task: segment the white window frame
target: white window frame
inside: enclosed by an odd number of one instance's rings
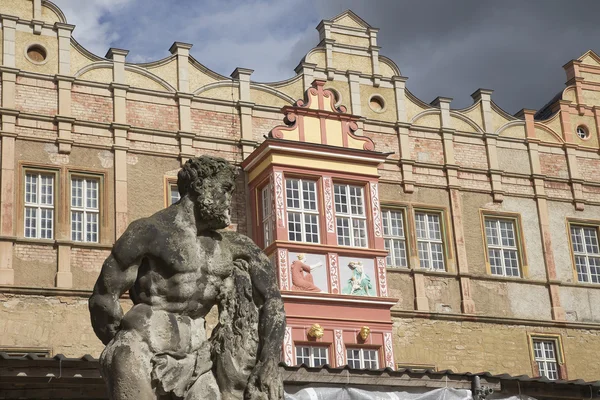
[[[177,183],[169,182],[169,205],[171,205],[177,203],[181,198],[181,196],[178,189]]]
[[[596,284],[600,283],[600,245],[598,239],[598,227],[583,224],[569,223],[569,232],[571,239],[571,248],[578,282],[583,283],[592,283]],[[582,241],[576,240],[575,232],[579,233],[580,237]],[[586,232],[593,232],[593,236],[586,236]]]
[[[415,222],[415,234],[417,242],[417,256],[418,254],[420,268],[435,271],[446,271],[446,253],[444,235],[445,235],[443,219],[443,213],[438,211],[422,210],[414,210]],[[433,255],[438,253],[432,250],[433,246],[441,246],[441,260],[436,260],[437,262],[441,262],[441,266],[434,266]],[[425,236],[420,236],[418,217],[420,215],[425,215]],[[437,217],[437,223],[439,234],[439,238],[434,236],[435,230],[431,229],[431,223],[435,223],[434,218]],[[425,251],[421,251],[420,246],[421,244],[425,245],[426,249]],[[427,253],[427,258],[422,257],[423,252]]]
[[[323,365],[329,364],[329,347],[325,346],[296,345],[295,347],[296,365],[304,364],[310,367],[319,367]],[[308,349],[309,352],[308,363],[307,365],[304,361],[305,357],[304,356],[300,357],[303,361],[299,362],[299,358],[298,351],[300,349]],[[319,354],[319,357],[315,357],[315,353],[317,352],[325,351],[325,363],[317,365],[315,362],[315,358],[322,359],[321,354]]]
[[[388,255],[386,258],[386,264],[388,267],[399,268],[404,268],[408,267],[408,253],[406,235],[405,218],[405,214],[404,210],[394,209],[382,209],[382,219],[384,243],[385,249],[388,250]],[[399,225],[398,223],[395,233],[392,225],[394,219],[398,220],[398,218],[393,218],[394,214],[399,215]],[[395,261],[400,259],[400,264]]]
[[[367,206],[365,200],[365,192],[363,186],[355,185],[334,183],[334,206],[336,218],[336,232],[337,242],[339,246],[343,246],[368,248],[368,227],[366,215]],[[353,212],[352,207],[353,207],[351,199],[352,197],[360,199],[361,203],[354,206],[362,208],[362,212]],[[349,236],[344,235],[340,237],[340,228],[345,229],[346,227],[340,225],[340,222],[345,220],[348,224],[347,228]],[[346,201],[342,203],[342,194],[338,192],[338,188],[344,188]],[[351,189],[359,191],[359,196],[352,196]],[[364,236],[356,235],[355,229],[362,230]],[[354,228],[355,222],[362,225],[362,227]],[[349,243],[346,243],[345,238],[348,238]],[[345,206],[346,212],[342,211]]]
[[[51,240],[54,236],[55,218],[55,212],[54,208],[56,202],[55,198],[56,188],[55,189],[56,174],[51,172],[32,170],[25,170],[24,179],[24,188],[23,193],[24,197],[24,208],[23,223],[24,229],[23,233],[26,238]],[[47,198],[48,194],[42,194],[42,178],[50,178],[50,187],[52,192],[50,195],[50,202],[46,201],[42,203],[43,195]],[[51,227],[42,229],[42,223],[43,221],[42,214],[43,213],[50,213],[50,218],[44,219],[50,222]],[[27,190],[33,182],[28,182],[29,177],[35,178],[35,192]],[[35,217],[28,217],[28,212],[35,212]],[[35,196],[35,201],[30,200]],[[36,226],[31,226],[32,222]],[[28,195],[30,196],[28,202]],[[28,221],[30,225],[28,228]]]
[[[356,347],[346,347],[346,356],[347,364],[349,368],[357,369],[378,369],[379,367],[379,350],[377,349]],[[359,358],[351,357],[351,351],[359,351]],[[359,367],[357,368],[353,365],[351,365],[351,361],[355,361],[359,363]],[[365,353],[369,353],[369,357],[365,357]],[[374,360],[370,356],[374,354]],[[368,361],[369,366],[365,366]],[[370,364],[374,362],[374,366]]]
[[[70,199],[69,197],[70,212],[71,240],[79,242],[98,243],[100,239],[100,227],[101,223],[100,218],[101,190],[101,178],[74,174],[70,177]],[[82,187],[81,206],[74,204],[75,198],[80,196],[74,196],[74,189],[73,185],[74,181],[82,181]],[[81,238],[77,238],[78,230],[74,230],[74,214],[81,214]],[[90,194],[93,189],[92,183],[95,183],[96,198],[91,200],[96,202],[89,204]],[[90,219],[95,216],[95,229],[93,228],[94,222]]]
[[[318,181],[309,179],[291,178],[285,178],[286,198],[286,209],[288,236],[289,241],[317,244],[320,243],[319,209],[318,188]],[[290,217],[291,213],[300,217],[300,231],[301,241],[290,237]],[[290,206],[288,195],[288,182],[296,181],[298,184],[298,201],[299,207]],[[305,183],[313,185],[314,191],[308,189],[307,193],[314,193],[314,209],[305,207],[305,202],[313,203],[312,199],[306,199],[304,185]],[[307,225],[316,226],[316,232],[307,232]],[[306,218],[314,218],[315,223],[311,222],[307,223]],[[316,234],[316,242],[312,237]]]
[[[532,340],[534,361],[536,362],[538,370],[539,376],[544,377],[550,380],[556,380],[560,379],[560,368],[558,348],[556,340],[548,338],[541,338],[533,337]]]
[[[262,218],[261,219],[263,231],[263,244],[265,248],[275,241],[273,237],[274,229],[273,200],[272,185],[269,183],[261,189],[260,201],[261,201]]]
[[[500,216],[492,216],[484,215],[484,231],[487,254],[487,259],[490,266],[490,273],[493,275],[509,277],[521,277],[521,251],[519,247],[519,236],[517,220],[510,218],[504,218]],[[516,274],[508,271],[515,268],[507,265],[511,257],[507,257],[507,252],[515,255],[516,264]],[[499,251],[501,265],[492,265],[492,251]],[[510,230],[503,229],[503,224],[509,224]],[[495,244],[489,239],[498,239]],[[489,236],[492,231],[496,236]],[[507,235],[503,235],[503,232],[507,232]],[[511,239],[513,243],[510,244]]]

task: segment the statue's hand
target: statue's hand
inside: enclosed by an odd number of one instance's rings
[[[279,400],[284,398],[284,392],[281,372],[278,366],[278,362],[274,360],[268,360],[270,361],[257,363],[248,381],[244,396],[244,400]]]

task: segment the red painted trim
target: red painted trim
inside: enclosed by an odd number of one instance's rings
[[[327,144],[327,140],[326,123],[326,119],[322,117],[318,120],[320,121],[321,141],[322,144]]]

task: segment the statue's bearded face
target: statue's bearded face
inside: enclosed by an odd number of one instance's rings
[[[231,224],[231,214],[230,210],[233,190],[234,190],[234,184],[229,175],[225,174],[220,174],[215,176],[194,182],[194,189],[195,195],[193,199],[197,213],[203,223],[208,225],[209,229],[220,229],[225,228]]]

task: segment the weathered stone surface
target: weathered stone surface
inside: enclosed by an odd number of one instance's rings
[[[179,202],[147,218],[134,221],[114,245],[111,255],[105,261],[89,304],[94,331],[106,346],[100,361],[111,399],[155,398],[198,399],[279,399],[283,397],[283,386],[278,365],[285,326],[285,316],[275,274],[268,259],[250,239],[236,232],[224,230],[230,223],[230,205],[235,183],[235,171],[224,159],[206,156],[188,160],[178,176],[178,186],[182,197]],[[216,303],[219,310],[219,323],[207,342],[205,328],[205,317]],[[134,305],[124,316],[118,298],[128,290]]]

